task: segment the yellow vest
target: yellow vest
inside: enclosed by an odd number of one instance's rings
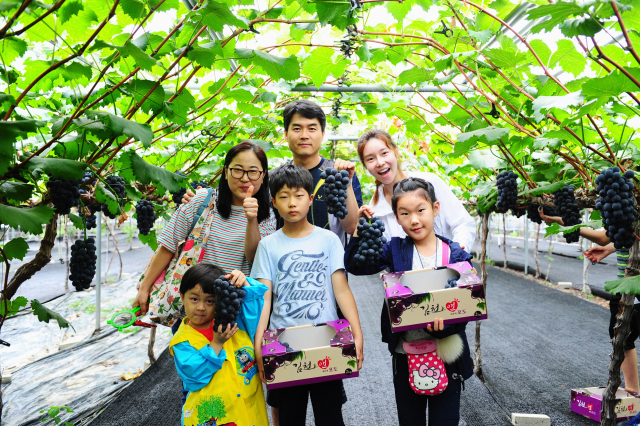
[[[227,356],[222,368],[215,373],[208,385],[197,391],[189,393],[183,409],[183,418],[184,426],[269,426],[262,384],[259,378],[252,341],[246,331],[240,330],[222,346]],[[210,343],[207,338],[187,324],[188,316],[182,323],[170,343],[170,353],[174,355],[173,346],[186,341],[195,348],[199,350]]]

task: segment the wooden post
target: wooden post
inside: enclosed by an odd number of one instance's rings
[[[482,276],[482,282],[485,292],[485,298],[486,296],[486,285],[487,281],[486,260],[486,253],[487,239],[489,231],[488,221],[489,219],[489,214],[488,212],[483,216],[482,225],[481,250],[480,255],[480,265]],[[473,357],[474,365],[474,374],[484,381],[482,371],[481,340],[481,321],[477,321],[475,325],[475,345]]]
[[[150,363],[151,364],[155,363],[156,359],[154,353],[154,348],[156,333],[157,328],[152,326],[150,334],[150,338],[148,348],[148,355]]]
[[[620,372],[620,367],[625,358],[624,343],[630,332],[630,323],[633,312],[635,295],[631,294],[622,294],[618,313],[616,317],[616,324],[614,328],[613,349],[611,356],[611,360],[608,366],[609,376],[607,387],[603,395],[603,406],[601,416],[601,426],[615,426],[617,422],[615,410],[616,400],[615,395],[621,383]],[[630,277],[640,275],[640,241],[636,240],[629,252],[628,264],[625,270],[625,277]],[[635,231],[636,235],[640,234],[640,221],[635,224]],[[624,262],[624,256],[618,256],[617,263]]]
[[[538,258],[538,252],[539,236],[541,224],[538,224],[537,227],[535,243],[534,256],[535,261],[536,265],[536,269],[535,278],[539,278],[541,274],[540,270],[540,266]]]

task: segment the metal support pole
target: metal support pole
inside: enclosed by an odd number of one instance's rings
[[[525,221],[524,226],[524,250],[525,254],[524,265],[524,275],[528,274],[529,260],[529,221],[527,217],[525,217],[524,220]]]
[[[102,213],[99,211],[94,214],[96,214],[97,233],[96,238],[96,254],[97,258],[96,263],[96,276],[95,274],[96,283],[95,287],[96,291],[96,310],[95,308],[96,316],[95,320],[96,322],[95,327],[95,331],[100,331],[101,305],[101,264],[102,256],[101,249],[102,245],[101,238],[102,228],[101,219]]]
[[[584,255],[584,253],[587,249],[591,247],[591,242],[583,237],[582,239],[584,243],[582,249],[583,253],[583,282],[582,291],[585,292],[587,291],[588,269],[590,260]],[[590,215],[588,209],[584,209],[584,217],[583,221],[584,223],[588,222]]]

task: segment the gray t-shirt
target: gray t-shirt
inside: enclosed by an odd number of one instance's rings
[[[303,238],[291,238],[285,235],[281,229],[260,241],[251,273],[251,278],[271,280],[273,288],[273,310],[270,323],[270,329],[282,328],[321,323],[338,319],[331,277],[334,272],[344,268],[344,250],[340,240],[333,232],[316,227],[311,234]]]

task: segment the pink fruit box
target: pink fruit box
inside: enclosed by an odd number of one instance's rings
[[[348,320],[341,319],[321,324],[267,330],[264,335],[262,352],[265,377],[268,389],[274,389],[340,379],[358,377],[356,349]]]
[[[382,278],[385,286],[386,302],[390,317],[392,332],[401,332],[413,329],[424,328],[429,324],[433,324],[434,318],[443,318],[445,324],[487,319],[487,311],[484,288],[481,280],[470,263],[465,261],[434,269],[428,269],[384,274]],[[457,278],[457,288],[444,289],[450,278]]]
[[[571,411],[584,416],[597,422],[601,422],[601,417],[603,393],[605,392],[606,387],[590,387],[590,388],[571,389]],[[622,421],[631,418],[640,412],[640,395],[632,391],[621,388],[618,388],[616,395],[616,403],[615,410],[617,417],[617,421]]]

